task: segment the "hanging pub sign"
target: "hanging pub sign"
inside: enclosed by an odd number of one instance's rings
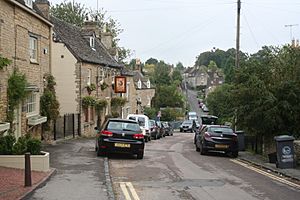
[[[126,93],[126,77],[124,76],[116,76],[114,82],[115,87],[114,88],[114,92],[117,93]]]

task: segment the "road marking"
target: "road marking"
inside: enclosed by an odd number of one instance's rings
[[[124,195],[126,200],[140,200],[131,182],[119,182],[121,189]]]
[[[244,167],[254,171],[268,177],[272,179],[280,182],[290,186],[294,187],[298,189],[300,189],[300,185],[297,184],[287,180],[283,178],[281,178],[265,171],[252,166],[243,162],[237,160],[231,159],[229,160]]]

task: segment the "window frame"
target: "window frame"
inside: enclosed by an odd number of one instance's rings
[[[38,38],[36,36],[30,35],[29,36],[29,58],[31,63],[38,63]]]
[[[39,113],[39,93],[34,91],[31,91],[28,95],[23,104],[23,110],[26,114],[27,119],[28,117],[37,116]]]

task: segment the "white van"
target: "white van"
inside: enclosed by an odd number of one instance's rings
[[[188,112],[188,120],[198,120],[198,117],[196,112]]]
[[[145,115],[141,114],[129,114],[127,117],[127,119],[130,119],[135,121],[138,122],[142,131],[142,133],[144,136],[146,142],[150,141],[151,140],[149,124],[150,123],[149,121],[149,117]]]

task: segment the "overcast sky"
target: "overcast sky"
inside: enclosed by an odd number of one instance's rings
[[[120,22],[123,32],[119,37],[121,46],[131,49],[133,53],[132,58],[139,58],[144,62],[151,57],[164,61],[171,64],[175,64],[181,61],[186,67],[195,64],[196,56],[205,51],[211,51],[214,47],[224,50],[231,48],[235,48],[236,34],[236,26],[237,0],[97,0],[73,0],[85,5],[85,7],[94,9],[101,8],[107,11],[107,15]],[[292,37],[296,39],[300,39],[300,0],[243,0],[241,8],[241,32],[240,47],[241,51],[249,53],[255,53],[265,45],[271,45],[280,46],[289,43]],[[49,0],[52,5],[62,2],[62,0]]]

